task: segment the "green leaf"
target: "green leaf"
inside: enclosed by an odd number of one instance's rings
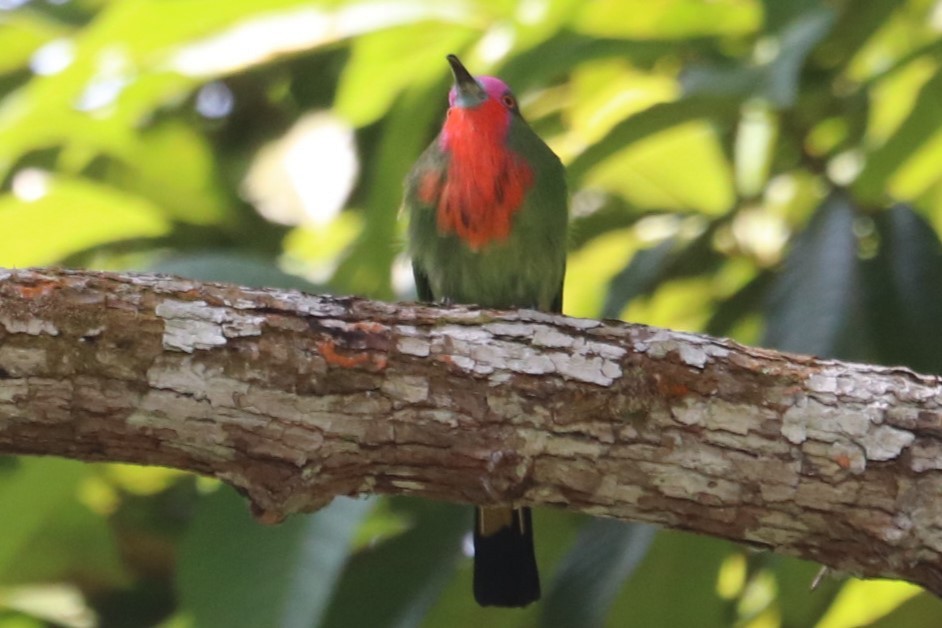
[[[811,11],[803,12],[781,29],[776,42],[778,52],[769,62],[759,65],[733,64],[721,67],[692,67],[685,70],[683,83],[687,94],[705,94],[737,96],[741,99],[760,97],[779,108],[789,108],[796,102],[802,68],[811,52],[831,30],[835,21],[835,12],[827,6],[820,6]]]
[[[602,318],[616,318],[632,299],[649,293],[656,288],[675,254],[677,243],[676,238],[668,238],[653,247],[641,250],[633,255],[628,265],[611,280],[602,314]]]
[[[268,626],[294,627],[316,625],[348,556],[351,538],[369,507],[369,501],[338,498],[330,506],[311,516],[295,516],[277,527],[265,527],[251,519],[244,500],[227,487],[204,499],[180,549],[177,585],[184,606],[199,626],[226,626],[230,628]]]
[[[839,17],[827,40],[822,42],[820,59],[824,65],[841,67],[848,64],[878,30],[889,22],[893,13],[906,4],[905,0],[868,0],[864,2],[850,2],[843,4]],[[777,0],[765,0],[770,4],[790,6],[794,2],[781,2]]]
[[[862,359],[869,351],[867,334],[861,332],[861,293],[856,238],[853,227],[856,211],[848,197],[835,193],[817,209],[806,229],[795,238],[782,270],[773,282],[765,309],[766,327],[761,345],[781,350],[847,359]]]
[[[63,503],[74,500],[76,488],[84,473],[84,466],[78,462],[55,458],[28,458],[22,458],[16,470],[0,475],[0,501],[3,513],[0,540],[0,577],[5,581],[17,581],[21,579],[18,558],[22,557],[26,548],[34,542],[43,529],[60,510]]]
[[[0,49],[3,53],[0,57],[0,75],[16,71],[25,67],[36,50],[44,44],[58,37],[62,37],[69,32],[68,28],[44,18],[37,12],[32,11],[0,12]]]
[[[54,177],[37,173],[35,184],[42,195],[34,201],[24,201],[11,194],[0,196],[0,266],[28,266],[54,263],[66,256],[104,243],[164,235],[170,228],[160,209],[144,199],[89,180]]]
[[[772,568],[778,589],[777,604],[781,618],[781,625],[786,627],[815,626],[827,611],[844,584],[844,580],[826,576],[821,579],[816,589],[811,590],[811,586],[820,570],[822,565],[802,560],[766,553],[766,564]]]
[[[402,203],[403,182],[413,163],[432,138],[416,130],[432,131],[443,115],[446,102],[447,87],[444,74],[441,81],[428,85],[416,84],[403,94],[388,115],[384,123],[384,132],[365,176],[370,183],[367,195],[364,228],[360,236],[343,257],[330,285],[336,292],[361,294],[377,298],[392,298],[390,267],[398,251],[395,239],[398,218],[396,210]]]
[[[461,554],[462,537],[469,532],[472,517],[469,507],[415,499],[392,499],[395,509],[407,512],[413,521],[413,527],[407,532],[374,547],[363,550],[351,559],[330,606],[324,626],[410,627],[418,625],[452,575]]]
[[[938,114],[942,106],[942,72],[938,72],[923,85],[910,113],[893,136],[881,146],[873,151],[867,156],[864,168],[857,178],[853,186],[854,194],[868,202],[877,202],[882,199],[888,180],[942,125],[942,117]]]
[[[691,96],[677,101],[654,105],[634,115],[615,126],[603,140],[589,147],[569,164],[567,169],[570,178],[577,182],[584,178],[601,162],[627,146],[664,130],[679,126],[684,123],[705,118],[713,118],[733,120],[738,112],[739,101],[735,98],[700,96]]]
[[[443,78],[450,75],[445,56],[450,53],[463,50],[477,33],[477,29],[459,28],[443,29],[440,23],[426,22],[373,33],[359,38],[353,42],[351,57],[342,75],[336,99],[335,109],[350,122],[357,126],[368,124],[388,113],[401,91],[411,85],[437,83]],[[446,103],[446,93],[443,89],[439,102]],[[386,61],[391,58],[396,58],[396,65],[390,66]]]
[[[112,531],[106,518],[93,512],[77,501],[74,495],[61,500],[57,507],[35,531],[31,541],[24,545],[14,560],[17,568],[0,574],[0,580],[5,584],[25,584],[39,582],[53,582],[68,579],[79,582],[84,587],[97,589],[101,588],[127,586],[130,582],[129,575],[122,562]],[[83,475],[88,467],[84,466],[80,471]]]
[[[936,628],[939,618],[942,614],[942,600],[928,592],[924,592],[910,599],[883,617],[869,624],[867,628]]]
[[[934,288],[942,285],[942,244],[933,228],[910,207],[900,205],[878,215],[874,222],[881,246],[876,257],[868,261],[864,267],[870,319],[874,329],[873,337],[878,351],[878,360],[885,364],[902,364],[922,372],[942,374],[942,338],[938,332],[939,322],[942,318],[942,291]]]
[[[603,625],[606,616],[624,581],[632,575],[646,554],[654,538],[656,530],[653,526],[626,523],[607,519],[595,519],[583,526],[576,541],[564,558],[557,570],[545,596],[541,611],[540,625],[549,628],[577,628]]]
[[[801,71],[809,54],[831,30],[835,21],[835,12],[828,6],[822,5],[816,9],[802,14],[782,30],[779,43],[780,51],[770,66],[765,96],[773,103],[785,108],[793,105],[797,99]]]
[[[607,618],[606,626],[635,626],[639,627],[658,626],[695,626],[699,628],[730,627],[731,604],[716,593],[716,584],[720,565],[732,549],[729,543],[710,538],[662,529],[658,534],[641,564],[626,583]]]

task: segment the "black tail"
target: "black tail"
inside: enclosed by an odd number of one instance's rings
[[[476,508],[474,532],[474,593],[476,601],[482,606],[523,607],[540,598],[539,577],[534,553],[533,534],[530,507],[518,508],[503,507],[499,508]]]

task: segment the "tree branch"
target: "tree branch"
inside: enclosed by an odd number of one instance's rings
[[[696,531],[817,561],[858,575],[904,578],[942,595],[942,386],[940,380],[903,369],[849,364],[744,347],[728,340],[621,323],[575,319],[527,311],[511,312],[390,304],[149,276],[51,270],[0,271],[0,452],[169,466],[222,478],[245,493],[264,522],[323,506],[338,494],[401,493],[459,502],[549,504],[599,515]]]

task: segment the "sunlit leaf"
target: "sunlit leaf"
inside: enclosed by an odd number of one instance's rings
[[[818,628],[842,628],[846,626],[865,626],[886,615],[901,604],[919,593],[921,589],[915,585],[901,581],[879,580],[849,580],[837,596],[833,604],[818,624]]]
[[[359,126],[372,122],[388,112],[394,100],[404,88],[417,83],[437,83],[451,73],[444,57],[450,53],[461,52],[478,32],[474,29],[458,27],[445,29],[439,23],[427,22],[383,31],[358,38],[352,47],[352,55],[338,87],[335,107],[338,113],[352,123]],[[398,61],[391,67],[385,62],[392,56]],[[446,101],[446,93],[442,92],[439,100],[443,105]],[[479,75],[485,72],[475,71]]]
[[[679,126],[690,121],[706,118],[728,119],[738,111],[738,100],[732,99],[701,97],[689,97],[676,101],[654,105],[632,116],[615,126],[603,139],[589,147],[566,167],[570,177],[576,181],[580,181],[601,162],[629,145],[668,129]]]
[[[169,225],[159,208],[142,198],[127,194],[117,189],[84,180],[50,176],[38,172],[28,175],[36,179],[29,185],[39,197],[34,200],[22,200],[11,194],[0,196],[0,266],[27,266],[53,263],[65,256],[104,243],[137,238],[155,237],[168,232]]]
[[[867,156],[865,166],[852,187],[857,195],[867,200],[875,201],[880,199],[885,188],[887,180],[942,126],[942,119],[938,114],[942,104],[942,72],[938,72],[923,85],[912,111],[893,136]]]
[[[34,12],[20,11],[22,12],[0,13],[0,49],[3,53],[0,57],[0,75],[20,69],[27,65],[30,58],[39,47],[52,40],[66,35],[69,31],[67,27],[46,19]]]
[[[0,475],[0,503],[3,509],[2,528],[3,532],[0,536],[0,579],[16,582],[22,578],[17,559],[22,557],[25,549],[35,540],[42,530],[58,512],[62,504],[73,499],[79,482],[83,474],[83,465],[79,462],[53,458],[23,458],[15,471]]]
[[[707,3],[696,0],[671,0],[663,2],[651,3],[644,0],[602,0],[584,4],[584,9],[576,25],[580,31],[596,35],[646,39],[655,38],[742,34],[754,31],[758,26],[761,15],[761,9],[758,2],[743,2],[739,0],[718,0]]]
[[[942,601],[936,596],[925,591],[908,598],[882,617],[868,624],[868,628],[934,628],[942,614]]]
[[[657,135],[638,140],[622,152],[599,164],[585,178],[585,184],[621,194],[633,205],[643,208],[674,209],[695,209],[714,215],[727,211],[733,203],[734,195],[731,168],[712,128],[702,122],[689,122],[663,131]],[[609,141],[611,136],[596,146]],[[643,113],[632,118],[642,117]]]

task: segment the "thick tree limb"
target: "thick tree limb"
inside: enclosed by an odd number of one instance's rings
[[[37,454],[170,466],[219,477],[247,493],[263,521],[322,506],[338,494],[405,493],[460,502],[550,504],[594,514],[696,531],[811,559],[854,574],[905,578],[942,595],[942,382],[901,369],[848,364],[743,347],[731,341],[620,323],[572,319],[525,311],[508,313],[377,303],[360,299],[322,297],[158,277],[51,271],[0,271],[0,453]]]

